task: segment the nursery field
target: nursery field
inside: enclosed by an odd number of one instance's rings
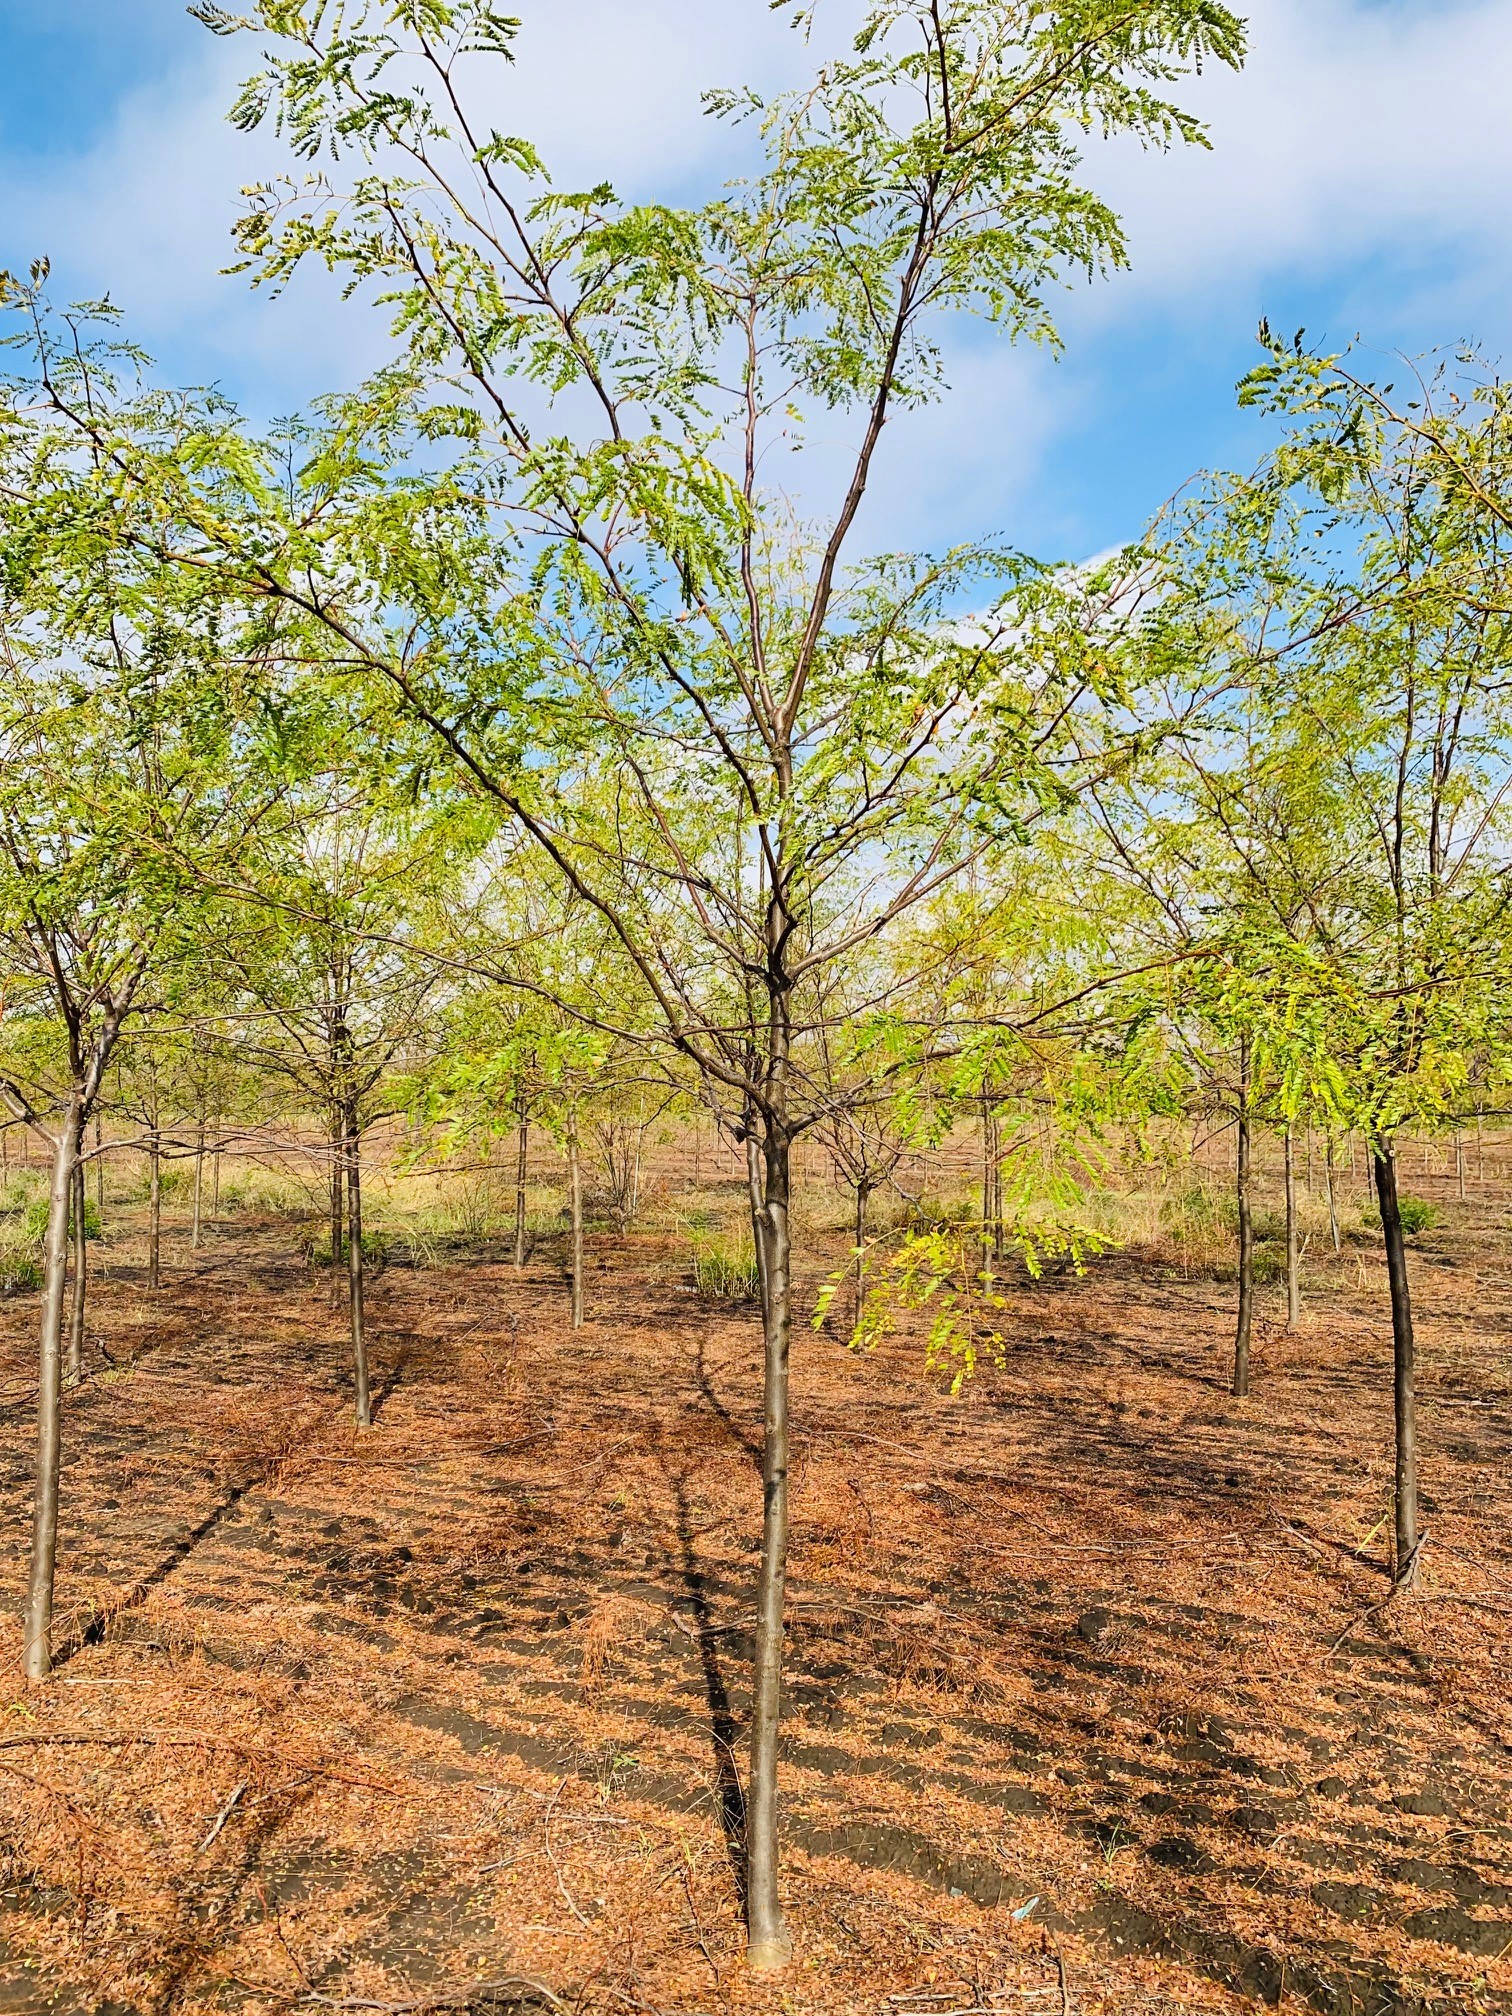
[[[3,1637],[1,2011],[379,2010],[956,2012],[1217,2012],[1269,2004],[1346,2016],[1512,2009],[1512,1259],[1498,1197],[1439,1173],[1437,1222],[1414,1239],[1428,1543],[1416,1592],[1389,1600],[1390,1326],[1377,1254],[1351,1205],[1343,1254],[1310,1240],[1303,1323],[1288,1336],[1265,1289],[1250,1400],[1227,1395],[1232,1290],[1171,1239],[1131,1241],[1078,1277],[1009,1280],[1006,1358],[952,1399],[907,1333],[860,1357],[833,1332],[799,1328],[794,1346],[794,1523],[782,1826],[797,1965],[774,1979],[744,1965],[738,1849],[760,1491],[760,1316],[694,1285],[687,1222],[739,1222],[738,1184],[654,1197],[634,1230],[591,1232],[586,1328],[570,1331],[561,1236],[543,1210],[523,1270],[500,1237],[455,1235],[369,1284],[376,1425],[353,1428],[344,1320],[292,1214],[244,1204],[209,1221],[197,1252],[174,1217],[158,1295],[146,1294],[141,1205],[108,1205],[95,1261],[87,1382],[66,1394],[58,1671],[44,1689],[23,1686],[15,1625]],[[0,1305],[6,1399],[4,1612],[19,1614],[28,1534],[37,1299],[23,1291]],[[847,1251],[843,1200],[802,1231],[805,1301]]]

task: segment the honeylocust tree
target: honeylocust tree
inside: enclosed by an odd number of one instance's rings
[[[181,620],[159,626],[115,603],[108,621],[96,625],[95,583],[87,582],[61,633],[56,611],[67,579],[12,573],[18,586],[4,643],[4,698],[0,705],[0,956],[5,998],[0,1037],[0,1098],[47,1142],[52,1166],[41,1319],[37,1475],[24,1656],[28,1678],[44,1679],[51,1667],[54,1566],[58,1525],[67,1240],[71,1199],[82,1224],[76,1178],[112,1060],[132,1024],[160,1009],[176,968],[192,956],[203,909],[198,878],[183,865],[239,845],[266,778],[250,786],[234,746],[240,728],[238,683],[214,662],[211,640]],[[82,1361],[82,1278],[73,1329],[76,1361]],[[34,592],[49,617],[26,605]]]
[[[1232,790],[1209,822],[1251,892],[1244,943],[1232,946],[1231,973],[1290,1120],[1306,1108],[1368,1137],[1391,1295],[1396,1439],[1395,1551],[1397,1586],[1411,1583],[1420,1553],[1413,1318],[1395,1139],[1406,1126],[1433,1132],[1463,1116],[1474,1071],[1505,1052],[1511,718],[1508,694],[1509,422],[1504,388],[1466,366],[1415,375],[1414,399],[1400,402],[1335,361],[1276,346],[1245,395],[1285,415],[1288,435],[1257,476],[1221,486],[1205,552],[1171,602],[1175,626],[1186,596],[1209,636],[1247,632],[1245,681],[1266,712],[1265,748],[1240,818]],[[1262,835],[1254,809],[1269,802],[1285,810]]]
[[[862,511],[897,417],[945,393],[942,323],[952,314],[980,315],[1010,340],[1055,341],[1049,287],[1122,262],[1119,221],[1081,177],[1081,136],[1123,134],[1156,148],[1202,136],[1168,88],[1203,60],[1239,61],[1243,25],[1215,0],[890,0],[867,8],[859,36],[793,95],[715,94],[710,112],[745,127],[751,173],[697,207],[625,203],[610,189],[556,190],[535,147],[492,123],[518,29],[482,0],[404,0],[378,8],[269,0],[247,15],[199,6],[211,28],[273,38],[235,117],[279,126],[297,157],[336,163],[337,187],[322,179],[256,191],[238,234],[247,267],[274,288],[312,258],[396,304],[395,364],[357,396],[326,405],[313,437],[285,464],[226,456],[213,439],[196,471],[160,458],[137,465],[185,565],[214,564],[344,645],[349,664],[389,683],[462,775],[532,838],[544,866],[609,923],[660,1015],[662,1034],[739,1120],[752,1149],[764,1311],[764,1509],[746,1830],[752,1963],[779,1966],[788,1954],[777,1885],[776,1771],[787,1536],[792,1146],[820,1109],[810,1063],[822,978],[1003,837],[1062,803],[1074,771],[1065,720],[1102,677],[1100,653],[1069,625],[1043,623],[1055,647],[1035,650],[1033,617],[1059,590],[1015,555],[975,543],[938,556],[864,555]],[[772,487],[770,451],[802,444],[805,412],[851,432],[835,495],[816,477],[794,513]],[[90,438],[110,437],[111,421],[72,407]],[[381,473],[412,444],[402,480]]]
[[[412,1102],[401,1074],[414,1071],[428,1054],[435,996],[447,977],[444,966],[427,956],[427,941],[456,861],[436,816],[411,813],[390,794],[368,791],[339,769],[304,777],[288,796],[285,817],[246,852],[235,894],[260,917],[260,929],[238,967],[235,946],[228,946],[228,963],[237,974],[244,1059],[287,1088],[295,1117],[313,1112],[324,1124],[328,1146],[330,1253],[333,1284],[344,1279],[351,1337],[355,1415],[359,1427],[372,1425],[363,1220],[364,1139],[374,1124]]]

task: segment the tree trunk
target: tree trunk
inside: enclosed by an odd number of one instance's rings
[[[205,1148],[205,1126],[202,1119],[198,1127],[194,1175],[191,1246],[193,1250],[198,1250],[201,1244],[202,1226],[203,1179]]]
[[[748,1118],[745,1142],[746,1150],[748,1195],[752,1221],[753,1241],[757,1265],[759,1294],[764,1326],[769,1322],[769,1260],[767,1232],[764,1211],[764,1188],[761,1173],[761,1150],[752,1124]]]
[[[1461,1202],[1466,1201],[1466,1174],[1463,1136],[1456,1131],[1454,1139],[1455,1163],[1458,1197]]]
[[[1239,1290],[1232,1390],[1236,1397],[1246,1397],[1249,1391],[1254,1279],[1254,1246],[1250,1188],[1251,1140],[1246,1069],[1240,1096],[1236,1185],[1238,1217],[1238,1256]]]
[[[757,1970],[779,1969],[792,1955],[779,1897],[777,1779],[781,1710],[786,1566],[789,1514],[789,1372],[791,1261],[789,1221],[790,1145],[785,1133],[769,1128],[764,1146],[765,1178],[761,1220],[765,1235],[763,1517],[751,1727],[751,1745],[746,1820],[748,1962]]]
[[[211,1212],[212,1220],[218,1220],[220,1212],[221,1178],[222,1168],[222,1150],[218,1145],[212,1155],[212,1189]]]
[[[1287,1329],[1295,1332],[1300,1318],[1300,1255],[1293,1132],[1288,1126],[1284,1136],[1285,1178],[1285,1221],[1287,1314]]]
[[[865,1243],[867,1208],[871,1185],[862,1180],[857,1182],[855,1192],[854,1327],[859,1327],[861,1318],[864,1295],[865,1269]]]
[[[67,1376],[71,1384],[79,1382],[84,1374],[87,1276],[86,1215],[87,1209],[86,1170],[78,1152],[82,1147],[82,1140],[77,1149],[72,1185],[72,1285],[67,1362]]]
[[[1415,1580],[1420,1546],[1415,1404],[1415,1344],[1405,1244],[1399,1209],[1395,1161],[1390,1140],[1377,1144],[1374,1153],[1375,1183],[1380,1204],[1391,1299],[1394,1351],[1395,1473],[1395,1576],[1397,1588],[1409,1588]]]
[[[94,1124],[96,1167],[96,1201],[101,1220],[101,1228],[103,1236],[103,1223],[106,1201],[105,1161],[103,1151],[103,1132],[101,1118],[97,1113]]]
[[[570,1217],[571,1322],[574,1330],[581,1330],[584,1322],[584,1250],[583,1199],[580,1146],[576,1118],[574,1114],[569,1121],[567,1140],[569,1173]]]
[[[529,1129],[528,1124],[528,1110],[525,1086],[522,1077],[517,1094],[517,1120],[518,1136],[515,1209],[514,1264],[517,1270],[523,1270],[526,1256],[527,1178]]]
[[[339,1301],[341,1291],[344,1232],[344,1208],[343,1195],[345,1178],[342,1128],[339,1118],[333,1118],[331,1130],[330,1189],[331,1299],[333,1305]]]
[[[162,1190],[161,1181],[161,1149],[159,1131],[154,1126],[149,1137],[149,1217],[148,1290],[155,1293],[160,1287]]]
[[[997,1230],[994,1211],[993,1182],[995,1160],[994,1121],[987,1089],[984,1083],[982,1113],[982,1267],[984,1274],[991,1270],[997,1243]]]
[[[1339,1253],[1342,1247],[1341,1234],[1337,1210],[1334,1180],[1334,1146],[1331,1134],[1326,1140],[1325,1155],[1325,1181],[1332,1243],[1335,1254]]]
[[[55,1141],[48,1218],[45,1240],[33,1536],[28,1595],[24,1624],[24,1670],[29,1681],[45,1680],[51,1669],[52,1616],[61,1457],[61,1379],[68,1226],[81,1119],[78,1100],[72,1100],[66,1110]]]
[[[361,1161],[361,1137],[355,1115],[349,1115],[345,1130],[345,1151],[348,1202],[347,1245],[351,1335],[356,1394],[356,1421],[361,1428],[370,1427],[372,1421],[365,1321],[365,1285],[362,1228]]]

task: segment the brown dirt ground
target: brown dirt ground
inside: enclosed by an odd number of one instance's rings
[[[1429,1542],[1421,1596],[1384,1607],[1390,1338],[1368,1253],[1333,1267],[1296,1338],[1264,1325],[1251,1402],[1224,1393],[1229,1291],[1124,1255],[1077,1279],[1014,1288],[1009,1361],[956,1400],[941,1395],[906,1338],[863,1360],[807,1331],[796,1346],[797,1449],[785,1826],[796,1965],[780,1980],[751,1978],[741,1962],[736,1835],[758,1514],[756,1336],[750,1312],[703,1307],[670,1240],[597,1240],[588,1330],[569,1334],[558,1254],[542,1248],[521,1276],[495,1251],[381,1277],[372,1296],[380,1415],[368,1437],[352,1431],[340,1325],[289,1224],[229,1221],[148,1300],[131,1231],[114,1222],[90,1327],[95,1377],[68,1400],[61,1604],[73,1647],[52,1684],[27,1692],[10,1631],[0,1667],[0,2011],[274,2012],[296,2007],[815,2012],[1200,2012],[1274,2003],[1341,2016],[1512,2009],[1512,1465],[1512,1282],[1494,1212],[1465,1211],[1417,1243]],[[29,1513],[35,1296],[0,1309],[0,1375],[12,1410],[4,1479],[3,1610],[18,1613]]]

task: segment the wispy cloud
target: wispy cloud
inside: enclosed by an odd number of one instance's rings
[[[1135,332],[1200,324],[1249,329],[1256,309],[1303,291],[1332,324],[1399,321],[1401,274],[1407,270],[1443,340],[1460,335],[1462,319],[1495,342],[1509,331],[1511,127],[1504,105],[1512,64],[1512,0],[1252,0],[1253,58],[1242,77],[1215,71],[1182,91],[1211,123],[1214,148],[1151,158],[1121,145],[1093,147],[1094,177],[1126,215],[1135,270],[1105,286],[1076,290],[1064,305],[1075,365],[1063,371],[961,333],[948,343],[956,393],[945,409],[899,422],[873,515],[872,536],[887,540],[1006,522],[1039,481],[1047,458],[1114,381]],[[265,412],[353,378],[384,352],[379,318],[338,309],[330,286],[315,275],[279,304],[253,299],[243,281],[221,278],[240,186],[284,164],[275,141],[232,132],[223,115],[253,48],[214,41],[186,21],[178,66],[122,97],[73,157],[4,158],[3,255],[12,262],[48,250],[66,292],[111,293],[177,376],[223,379]],[[709,84],[749,79],[767,87],[799,77],[812,58],[763,0],[538,0],[524,6],[518,63],[498,81],[492,118],[539,141],[565,184],[608,178],[634,193],[690,194],[738,163],[740,143],[701,115],[698,93]],[[833,0],[825,34],[836,36],[860,0]],[[825,468],[837,468],[847,429],[828,423]],[[1392,294],[1371,278],[1370,261],[1390,269]],[[1228,400],[1216,378],[1203,397]]]

